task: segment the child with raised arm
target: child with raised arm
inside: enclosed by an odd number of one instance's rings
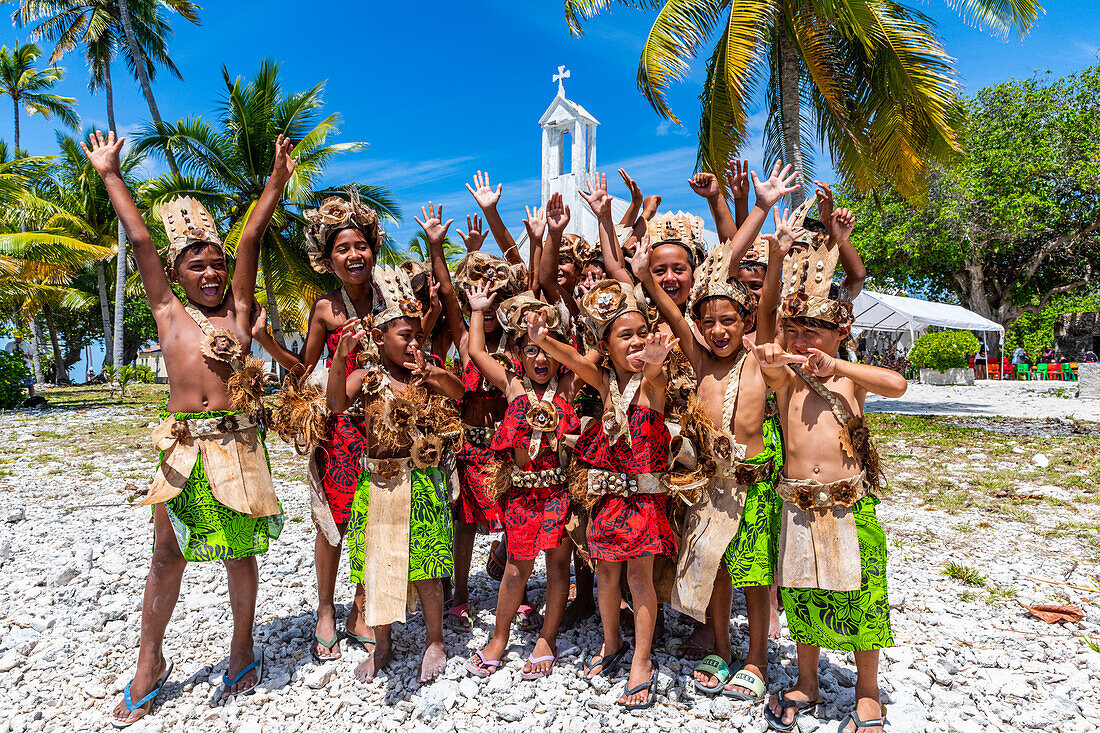
[[[446,320],[461,361],[464,393],[459,405],[462,427],[462,440],[457,454],[459,491],[454,506],[454,595],[446,616],[447,627],[458,633],[468,633],[473,630],[474,619],[469,599],[468,582],[476,533],[498,532],[504,527],[500,505],[489,496],[486,473],[494,455],[490,447],[496,426],[504,418],[507,402],[500,390],[485,379],[469,352],[469,336],[464,313],[468,308],[465,291],[475,286],[487,285],[490,292],[505,300],[526,288],[527,272],[523,264],[512,264],[480,250],[485,237],[474,220],[468,220],[470,233],[461,233],[469,252],[455,267],[454,282],[444,255],[443,242],[452,221],[442,222],[442,205],[436,207],[430,202],[417,220],[428,242],[432,269]],[[486,313],[483,318],[486,340],[493,353],[504,359],[507,340],[495,313]],[[539,629],[533,608],[524,602],[517,615],[522,630]],[[499,188],[493,193],[486,180],[479,178],[475,195],[490,195],[499,200]],[[490,553],[489,563],[493,562],[494,554]]]
[[[301,420],[282,420],[281,415],[326,417],[323,410],[297,409],[297,396],[311,394],[298,388],[305,374],[314,368],[327,348],[326,368],[331,366],[343,325],[354,318],[369,318],[375,299],[372,276],[378,250],[386,236],[376,213],[361,202],[357,190],[349,189],[347,197],[335,196],[325,198],[317,209],[304,210],[306,247],[311,265],[318,273],[335,275],[340,280],[340,289],[319,296],[312,306],[305,343],[300,356],[283,348],[265,329],[256,338],[292,376],[282,395],[281,407],[275,412],[273,426],[309,453],[308,476],[313,523],[315,527],[314,554],[318,596],[315,633],[309,648],[311,655],[319,664],[341,658],[334,597],[341,548],[361,467],[363,436],[362,416],[354,410],[334,415],[321,426],[296,424]],[[358,587],[342,631],[349,639],[369,647],[374,642],[362,617],[362,589]],[[366,339],[348,354],[346,369],[353,372],[373,346]]]
[[[798,716],[818,706],[818,662],[821,647],[853,651],[857,670],[856,706],[842,725],[843,733],[881,733],[884,724],[877,679],[879,649],[893,645],[886,588],[886,544],[874,509],[879,501],[872,492],[885,481],[864,420],[863,407],[867,392],[899,398],[908,387],[904,377],[891,370],[844,361],[835,356],[849,333],[853,311],[848,293],[832,282],[839,250],[792,227],[795,217],[789,214],[782,219],[776,215],[777,237],[772,243],[764,301],[777,301],[783,286],[779,321],[786,349],[775,342],[774,321],[762,312],[757,341],[743,340],[758,358],[765,380],[776,392],[783,430],[785,465],[777,488],[783,500],[777,582],[781,587],[790,631],[797,643],[798,678],[794,687],[771,698],[764,712],[768,726],[781,731],[794,730]],[[798,238],[807,244],[783,258]]]
[[[528,337],[527,322],[536,314],[541,314],[554,339],[566,341],[570,322],[565,306],[554,307],[525,293],[506,300],[498,310],[498,318],[511,334],[510,351],[515,367],[507,367],[489,355],[484,346],[483,314],[494,306],[495,296],[489,295],[485,285],[468,290],[467,299],[472,309],[468,351],[483,375],[503,391],[509,402],[503,421],[498,425],[491,446],[498,458],[490,474],[490,493],[502,503],[508,555],[498,597],[494,632],[487,646],[475,653],[466,666],[469,673],[482,679],[497,671],[508,645],[512,621],[524,598],[524,588],[540,552],[545,554],[547,571],[546,606],[542,628],[520,676],[527,681],[549,676],[557,657],[556,639],[569,593],[569,566],[573,547],[565,534],[570,505],[564,459],[564,437],[580,428],[572,407],[574,375],[561,370],[559,364]]]
[[[258,577],[255,555],[266,553],[269,539],[279,537],[283,520],[268,466],[256,401],[262,392],[262,372],[248,355],[252,339],[252,312],[261,238],[295,168],[290,142],[280,135],[274,145],[272,174],[242,230],[236,252],[236,268],[230,281],[224,248],[210,214],[193,198],[177,199],[162,206],[161,215],[169,240],[166,267],[162,262],[119,168],[119,155],[125,139],[96,132],[81,147],[104,182],[116,212],[129,237],[157,327],[171,386],[167,409],[170,414],[154,431],[153,438],[162,460],[143,505],[152,505],[154,532],[153,557],[144,593],[137,669],[111,719],[114,727],[129,727],[148,713],[173,667],[162,654],[163,636],[178,597],[183,573],[188,561],[222,560],[227,570],[233,625],[228,664],[214,703],[251,690],[262,680],[263,651],[252,639]],[[172,291],[172,283],[181,287],[187,302],[181,302]]]
[[[695,688],[708,695],[722,694],[740,700],[759,703],[763,698],[766,680],[770,604],[767,587],[773,582],[780,502],[773,487],[782,457],[777,421],[765,411],[767,388],[755,359],[741,345],[755,312],[755,298],[740,281],[730,280],[727,260],[735,243],[727,242],[714,250],[697,270],[688,310],[695,323],[695,330],[664,291],[656,285],[647,265],[653,249],[646,236],[631,263],[676,336],[696,376],[698,398],[718,433],[712,449],[717,466],[705,499],[688,507],[672,598],[673,607],[707,625],[715,652],[704,657],[695,669]],[[749,628],[749,649],[743,669],[733,674],[729,624],[733,587],[744,588]],[[737,236],[752,236],[746,229]]]
[[[653,331],[642,295],[619,281],[605,279],[582,299],[581,308],[601,352],[611,363],[607,370],[595,365],[569,345],[553,339],[543,316],[537,315],[527,329],[532,342],[600,392],[604,407],[603,417],[583,432],[574,447],[570,490],[574,499],[589,507],[590,517],[587,538],[590,557],[595,563],[604,640],[602,648],[585,666],[586,678],[613,673],[630,649],[621,637],[619,621],[621,595],[620,580],[624,567],[633,602],[636,647],[626,688],[618,703],[630,710],[653,705],[657,670],[651,655],[657,605],[653,576],[654,557],[675,555],[676,546],[666,513],[668,487],[661,479],[668,466],[669,433],[664,421],[665,383],[664,361],[677,341]]]
[[[445,479],[438,466],[446,442],[459,438],[458,416],[444,400],[462,397],[462,383],[448,371],[427,361],[421,348],[423,312],[404,270],[379,266],[373,276],[380,302],[376,305],[369,334],[379,359],[347,374],[348,357],[368,335],[362,321],[353,318],[343,327],[328,377],[326,395],[329,411],[339,414],[358,402],[363,407],[365,443],[361,471],[349,514],[347,537],[352,582],[363,584],[362,621],[374,631],[375,643],[368,658],[354,672],[361,681],[370,681],[393,659],[391,624],[404,621],[419,595],[426,628],[426,641],[418,680],[425,683],[445,670],[442,581],[453,573],[451,520]]]

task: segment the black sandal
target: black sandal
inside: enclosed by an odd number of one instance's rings
[[[602,657],[596,656],[591,659],[584,669],[584,673],[589,682],[597,676],[608,676],[616,670],[629,650],[631,645],[624,640],[622,647],[615,653]],[[591,678],[587,678],[588,672],[597,667],[601,667],[600,671]]]
[[[770,728],[783,733],[789,733],[796,729],[799,715],[810,712],[820,704],[824,704],[824,698],[820,697],[813,701],[805,701],[787,700],[784,692],[780,692],[777,698],[781,709],[781,715],[777,717],[772,711],[769,703],[765,704],[764,711],[764,718]],[[790,723],[785,725],[782,721],[782,713],[788,708],[793,708],[796,712]]]
[[[882,706],[881,718],[864,721],[859,718],[858,713],[854,710],[843,719],[838,730],[842,732],[848,724],[849,720],[855,723],[857,731],[862,728],[867,728],[880,727],[885,731],[886,722],[886,711],[885,706]]]
[[[625,689],[624,696],[628,697],[643,690],[648,690],[648,694],[645,702],[636,704],[616,703],[622,706],[626,710],[633,710],[646,709],[652,707],[656,698],[655,688],[658,674],[658,668],[656,664],[653,665],[653,674],[651,679],[632,688]]]

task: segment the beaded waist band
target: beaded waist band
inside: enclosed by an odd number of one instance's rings
[[[512,485],[517,488],[543,488],[563,485],[566,481],[564,468],[558,467],[535,471],[528,471],[513,467],[511,475]]]
[[[661,474],[653,473],[648,473],[633,475],[608,471],[600,469],[589,469],[587,474],[588,488],[590,494],[601,496],[607,494],[613,494],[626,497],[636,494],[651,494],[668,493],[668,489],[660,480]]]
[[[493,437],[495,433],[495,429],[491,427],[481,427],[466,425],[462,425],[462,439],[474,446],[486,448],[490,446]]]
[[[783,500],[790,502],[802,510],[821,509],[837,506],[850,507],[869,493],[865,472],[849,478],[827,483],[822,483],[813,479],[805,480],[790,479],[784,476],[780,478],[777,490]]]

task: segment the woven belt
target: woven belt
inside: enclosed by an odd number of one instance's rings
[[[547,469],[535,471],[526,471],[513,466],[512,473],[512,485],[517,488],[543,488],[565,484],[565,471],[561,466]]]
[[[716,471],[716,476],[724,478],[733,478],[739,486],[748,486],[760,482],[770,477],[774,469],[774,460],[769,460],[763,463],[755,463],[737,462],[732,465],[724,465],[720,463]]]
[[[837,506],[851,507],[869,493],[865,472],[850,478],[828,483],[822,483],[812,479],[806,480],[798,480],[781,477],[777,489],[782,499],[792,503],[804,511],[827,508]]]
[[[462,426],[462,437],[464,441],[469,443],[474,446],[486,448],[490,446],[493,437],[495,433],[495,429],[491,427],[480,427],[465,425]]]
[[[260,424],[252,414],[235,414],[217,417],[193,419],[177,419],[172,422],[170,430],[171,436],[177,439],[195,438],[243,431],[257,426]]]
[[[632,475],[607,471],[599,469],[588,469],[588,489],[590,494],[599,495],[612,494],[627,497],[637,494],[652,494],[667,493],[669,489],[660,482],[660,474],[648,473]]]

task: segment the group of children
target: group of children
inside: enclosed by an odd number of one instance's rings
[[[850,241],[852,212],[835,209],[827,184],[794,212],[774,213],[775,234],[759,235],[769,211],[798,188],[789,167],[776,166],[764,181],[736,160],[723,187],[712,173],[695,174],[689,185],[708,202],[721,243],[707,252],[699,216],[665,213],[623,170],[632,205],[616,224],[603,175],[581,192],[599,221],[598,243],[567,233],[571,212],[556,193],[542,210],[528,210],[529,259],[525,262],[496,208],[502,191],[480,172],[469,187],[504,257],[481,251],[486,235],[479,215],[458,232],[468,252],[451,272],[443,250],[451,222],[431,202],[420,213],[431,261],[386,268],[375,261],[385,236],[378,218],[352,190],[302,213],[310,262],[342,285],[314,302],[302,353],[289,352],[272,338],[254,294],[261,239],[296,163],[288,140],[277,139],[271,178],[238,232],[232,276],[213,220],[197,200],[177,199],[159,211],[169,240],[165,266],[118,169],[121,140],[95,132],[85,149],[127,231],[156,322],[172,385],[164,422],[153,432],[161,467],[143,504],[153,506],[155,540],[144,600],[137,670],[111,720],[123,728],[147,714],[172,669],[160,648],[187,561],[220,559],[226,564],[234,623],[228,665],[214,704],[253,689],[263,677],[263,650],[252,643],[258,556],[279,533],[283,517],[266,462],[265,429],[273,430],[308,456],[318,594],[317,623],[309,651],[318,664],[340,658],[342,640],[370,651],[354,674],[370,681],[393,659],[391,628],[420,606],[427,630],[419,680],[426,683],[445,670],[444,627],[466,634],[475,625],[468,587],[476,533],[498,533],[485,569],[500,582],[493,636],[464,665],[468,674],[484,679],[499,671],[514,626],[538,634],[520,678],[546,678],[557,661],[558,630],[590,612],[593,577],[604,641],[585,658],[584,677],[611,676],[630,663],[619,704],[628,709],[649,708],[657,696],[653,641],[663,625],[664,604],[693,618],[711,653],[694,668],[698,692],[761,704],[768,678],[767,641],[777,586],[797,648],[798,682],[763,705],[764,720],[775,730],[793,731],[797,718],[819,704],[817,674],[820,647],[854,651],[857,670],[856,703],[842,730],[880,732],[885,721],[877,684],[878,649],[892,645],[886,589],[884,536],[874,513],[883,474],[862,415],[866,392],[900,397],[907,382],[894,372],[837,358],[852,321],[851,299],[862,285],[864,270]],[[263,406],[263,364],[248,356],[254,339],[290,372],[274,410]],[[730,624],[733,588],[745,592],[750,645],[743,666],[734,671]],[[337,625],[334,591],[345,543],[355,595],[343,629]],[[526,598],[526,584],[541,553],[546,565],[545,608],[541,618]],[[622,613],[633,620],[633,646],[622,637]],[[569,604],[572,564],[577,597]]]

